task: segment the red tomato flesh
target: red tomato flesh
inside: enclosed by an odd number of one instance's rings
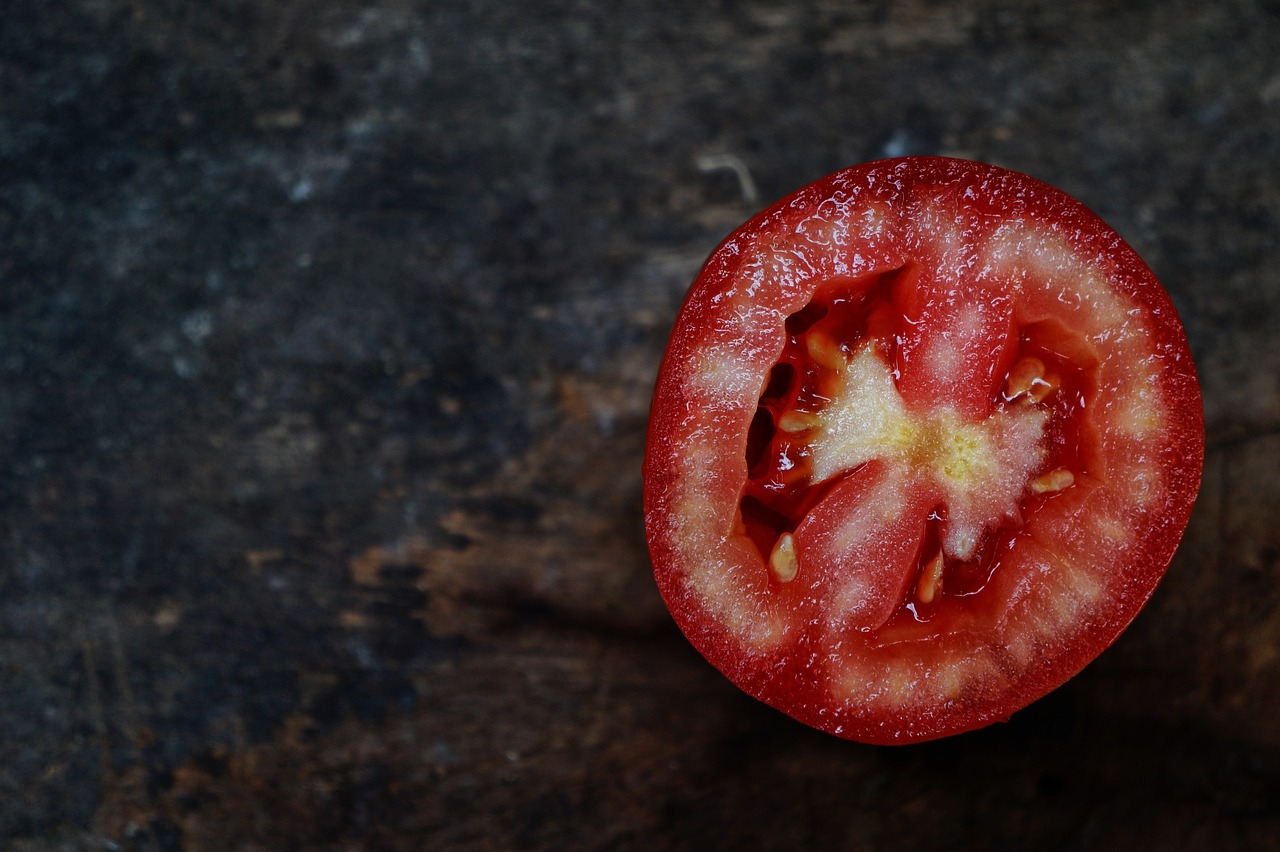
[[[680,312],[656,385],[645,464],[646,522],[657,582],[679,626],[705,657],[748,693],[808,724],[846,738],[882,744],[928,740],[1000,721],[1068,680],[1114,641],[1147,601],[1175,553],[1199,486],[1204,437],[1198,385],[1182,327],[1165,291],[1135,253],[1103,222],[1070,197],[1026,176],[979,163],[939,158],[906,158],[865,164],[834,174],[777,203],[732,234],[707,261]]]

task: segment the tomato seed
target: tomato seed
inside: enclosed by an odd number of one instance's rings
[[[794,433],[806,431],[815,428],[820,425],[821,421],[819,417],[813,414],[797,411],[789,411],[782,415],[777,424],[779,430],[789,433]]]
[[[1063,490],[1073,485],[1075,480],[1073,473],[1065,468],[1060,468],[1041,475],[1031,480],[1029,484],[1030,489],[1036,494],[1055,493]]]
[[[1027,393],[1029,399],[1034,402],[1038,403],[1044,401],[1049,395],[1053,393],[1059,388],[1061,383],[1059,377],[1055,374],[1049,373],[1042,377],[1035,380]]]
[[[1009,372],[1005,397],[1010,401],[1029,393],[1038,382],[1042,382],[1045,375],[1046,369],[1044,362],[1037,357],[1023,357],[1017,361]]]
[[[837,343],[827,336],[811,331],[807,337],[806,347],[809,357],[819,365],[838,372],[843,371],[847,365],[846,356]]]
[[[931,604],[941,591],[942,586],[944,563],[944,556],[940,550],[922,572],[917,587],[917,598],[923,604]]]
[[[775,576],[780,582],[787,583],[794,579],[798,572],[798,559],[796,554],[793,536],[789,533],[784,533],[779,537],[772,550],[769,560],[769,565]]]

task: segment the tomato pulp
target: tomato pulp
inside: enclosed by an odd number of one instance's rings
[[[1134,251],[1100,219],[1066,194],[1024,175],[980,163],[924,157],[879,161],[840,171],[783,199],[740,227],[707,260],[679,313],[656,384],[644,469],[646,527],[658,585],[679,627],[704,656],[744,691],[810,725],[848,739],[885,744],[928,740],[1000,721],[1063,683],[1114,642],[1153,593],[1182,537],[1199,486],[1204,448],[1202,405],[1185,335],[1169,297]]]

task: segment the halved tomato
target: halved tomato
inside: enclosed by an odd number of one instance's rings
[[[1199,487],[1205,441],[1198,383],[1182,327],[1167,294],[1128,244],[1076,200],[1029,177],[992,166],[944,158],[906,158],[869,163],[836,173],[780,201],[745,224],[714,252],[695,282],[676,322],[656,386],[645,463],[646,523],[657,583],[676,621],[700,652],[744,691],[810,725],[849,739],[886,744],[926,740],[977,728],[1007,717],[1072,677],[1114,641],[1149,598],[1173,556]]]

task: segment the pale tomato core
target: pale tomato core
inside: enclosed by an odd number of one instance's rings
[[[858,601],[863,611],[880,617],[859,624],[863,629],[880,628],[898,608],[907,608],[916,619],[927,620],[947,596],[976,594],[986,584],[996,544],[1021,528],[1023,498],[1062,492],[1088,473],[1077,427],[1090,392],[1092,364],[1078,364],[1047,346],[1033,327],[996,342],[995,359],[1011,363],[985,417],[968,419],[949,406],[947,397],[904,400],[896,385],[898,347],[906,332],[903,312],[893,301],[892,290],[910,284],[912,272],[900,270],[865,280],[818,288],[818,297],[786,320],[787,341],[781,358],[771,370],[749,430],[746,454],[748,477],[740,505],[743,529],[774,568],[775,579],[788,583],[798,576],[802,562],[851,562],[850,551],[866,546],[848,522],[837,537],[812,532],[805,519],[841,478],[867,463],[880,462],[899,487],[878,492],[890,505],[877,508],[883,515],[903,503],[928,506],[925,537],[913,562],[887,577],[882,601],[872,602],[865,587]],[[916,595],[901,593],[906,582],[915,581]]]

